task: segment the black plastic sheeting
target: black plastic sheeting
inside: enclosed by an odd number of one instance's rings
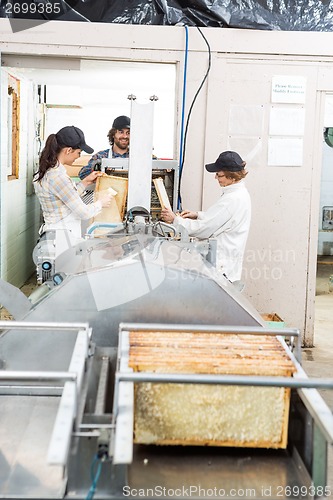
[[[185,24],[189,26],[210,27],[228,27],[267,30],[298,31],[331,31],[333,27],[333,0],[203,0],[195,0],[191,1],[179,0],[150,0],[146,1],[132,0],[69,0],[65,1],[61,0],[0,0],[0,17],[6,17],[12,19],[36,19],[41,21],[56,20],[96,22],[126,24],[153,25],[168,25]]]

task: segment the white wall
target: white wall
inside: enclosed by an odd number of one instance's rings
[[[306,316],[303,309],[308,299],[308,278],[304,270],[315,264],[309,262],[310,240],[309,214],[311,210],[313,172],[314,166],[312,159],[312,142],[306,138],[313,136],[316,96],[314,85],[317,75],[317,68],[281,62],[267,56],[259,60],[233,55],[216,59],[210,81],[207,106],[210,126],[206,131],[205,152],[208,161],[214,161],[221,150],[237,150],[247,162],[248,172],[246,183],[251,194],[253,209],[252,222],[244,261],[243,278],[246,284],[245,293],[260,312],[276,312],[290,325],[306,329]],[[296,132],[301,135],[296,137],[304,142],[301,162],[294,166],[269,165],[268,158],[270,135],[278,128],[280,133],[271,137],[281,140],[281,147],[286,151],[287,161],[293,157],[292,150],[287,150],[289,142],[295,136],[286,134],[294,129],[285,121],[273,119],[276,108],[286,117],[300,111],[305,114],[305,127],[295,127]],[[306,98],[303,104],[291,102],[277,104],[272,101],[272,78],[281,75],[291,81],[296,77],[306,78]],[[204,174],[204,207],[212,203],[212,189],[218,197],[218,186],[212,175]],[[315,175],[320,177],[320,167]],[[219,131],[212,135],[211,130]]]
[[[235,146],[248,160],[250,173],[247,180],[253,201],[253,221],[247,251],[254,259],[245,263],[246,293],[259,311],[277,311],[289,326],[301,328],[306,345],[312,345],[318,229],[323,116],[322,93],[333,91],[331,33],[275,32],[248,30],[205,28],[204,33],[210,44],[212,56],[212,69],[194,108],[189,130],[182,187],[183,205],[194,209],[207,206],[218,194],[212,179],[204,174],[203,163],[213,161],[221,150]],[[0,18],[0,39],[2,50],[15,54],[42,54],[51,58],[66,55],[66,59],[100,59],[149,62],[168,62],[177,64],[176,101],[177,133],[175,139],[175,150],[178,155],[178,142],[181,113],[182,79],[185,37],[184,27],[161,26],[106,25],[102,24],[49,22],[24,32],[12,34],[8,21]],[[272,79],[274,75],[293,75],[304,78],[306,82],[305,120],[302,153],[302,166],[267,167]],[[208,59],[207,47],[196,28],[189,28],[189,63],[187,75],[187,111],[207,69]],[[242,138],[243,122],[239,122],[239,131],[230,125],[236,105],[245,109],[245,121],[252,120],[250,107],[261,107],[262,133],[256,128],[252,138],[248,130]],[[257,280],[250,276],[252,268],[259,269],[261,275]],[[250,144],[261,146],[252,157]],[[280,279],[275,279],[272,273],[277,266]]]
[[[20,144],[19,157],[19,179],[7,179],[7,140],[8,136],[7,123],[7,101],[8,73],[2,68],[1,75],[1,197],[1,277],[7,281],[17,286],[21,286],[34,271],[35,267],[32,258],[32,251],[37,241],[37,229],[39,222],[39,205],[35,196],[26,194],[32,191],[28,183],[31,183],[31,174],[34,169],[33,142],[35,105],[32,98],[33,94],[32,84],[21,79],[20,88],[20,134],[23,139]]]

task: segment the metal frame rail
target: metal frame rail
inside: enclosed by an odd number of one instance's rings
[[[89,349],[89,345],[91,338],[91,329],[87,323],[26,322],[12,321],[0,321],[0,330],[30,330],[42,332],[48,330],[63,332],[72,331],[78,331],[69,367],[67,372],[31,371],[12,371],[0,370],[0,395],[20,395],[28,390],[31,395],[35,394],[34,387],[40,395],[55,395],[54,387],[47,387],[50,382],[63,383],[61,397],[49,446],[47,460],[47,464],[67,466],[68,456],[73,428],[77,428],[78,406]],[[20,383],[26,384],[29,381],[33,386],[19,385],[13,385]],[[42,383],[46,387],[43,393],[39,388]]]

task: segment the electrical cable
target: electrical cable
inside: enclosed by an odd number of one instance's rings
[[[184,135],[184,129],[185,113],[186,91],[187,72],[188,52],[188,28],[185,24],[185,46],[184,67],[183,88],[182,103],[181,126],[180,146],[179,163],[179,183],[180,181],[182,172],[183,164],[183,157]],[[178,193],[177,208],[179,209],[181,204],[180,189],[178,189]]]
[[[208,67],[203,79],[194,97],[190,106],[187,118],[185,129],[183,145],[182,150],[182,156],[180,159],[181,163],[180,164],[179,176],[178,193],[178,209],[182,208],[181,207],[181,196],[180,192],[181,188],[181,180],[183,172],[183,168],[185,159],[186,144],[189,122],[194,105],[197,98],[207,78],[211,68],[211,49],[209,43],[199,27],[196,27],[199,32],[203,38],[207,46],[208,50]],[[184,97],[184,91],[183,94]],[[184,107],[184,102],[183,105]]]
[[[98,455],[95,455],[91,464],[90,471],[90,472],[92,483],[89,490],[85,500],[93,500],[98,481],[100,476],[103,462],[103,457],[99,457]],[[95,472],[95,466],[98,461],[98,465],[96,473]]]

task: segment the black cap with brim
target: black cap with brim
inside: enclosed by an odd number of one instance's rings
[[[114,128],[118,130],[121,130],[127,128],[129,129],[130,127],[130,119],[128,116],[122,115],[114,119],[112,126],[112,128]]]
[[[222,152],[214,163],[206,164],[205,167],[208,172],[213,172],[213,173],[221,171],[226,171],[235,172],[240,171],[244,169],[245,163],[239,155],[239,154],[233,151],[226,151]]]
[[[62,146],[66,147],[71,147],[74,149],[80,149],[84,151],[89,154],[93,153],[94,149],[87,145],[85,141],[84,133],[78,127],[72,126],[66,126],[57,132],[56,137],[58,143]]]

